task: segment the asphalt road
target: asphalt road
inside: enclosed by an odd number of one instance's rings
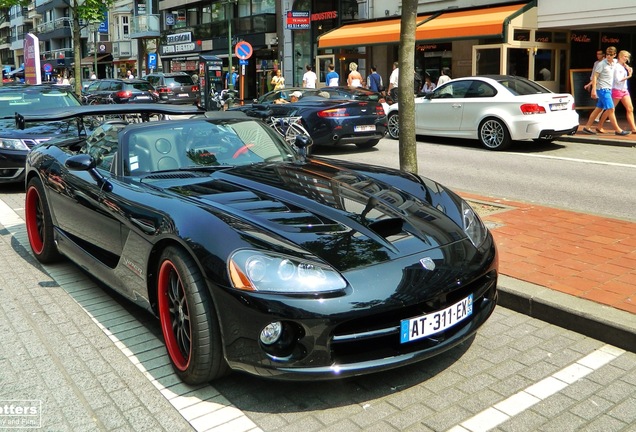
[[[420,174],[433,179],[453,189],[487,196],[535,203],[553,207],[636,221],[636,148],[560,142],[547,145],[523,142],[518,142],[507,152],[494,152],[480,148],[476,142],[471,140],[427,139],[418,136],[418,166]],[[338,158],[399,168],[398,141],[385,137],[376,147],[367,151],[360,151],[354,145],[316,150],[316,155]]]

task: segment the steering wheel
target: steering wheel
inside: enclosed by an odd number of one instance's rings
[[[249,154],[248,152],[250,148],[254,146],[254,144],[245,144],[235,151],[232,157],[232,159],[236,159],[241,156],[245,155],[246,156],[250,155]]]

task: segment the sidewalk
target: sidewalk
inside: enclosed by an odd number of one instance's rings
[[[506,201],[494,198],[468,194],[461,195],[474,202],[500,207],[483,218],[493,233],[498,247],[501,277],[500,284],[500,305],[632,351],[636,351],[636,222],[607,218],[520,202]],[[604,128],[609,133],[592,135],[581,132],[590,113],[580,115],[580,129],[574,136],[560,137],[560,141],[629,147],[636,147],[636,134],[616,136],[608,123]],[[624,118],[618,117],[619,125],[625,129],[629,129]]]

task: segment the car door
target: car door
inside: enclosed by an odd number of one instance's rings
[[[479,124],[489,112],[493,112],[496,107],[494,98],[497,93],[494,87],[486,82],[479,80],[473,80],[471,85],[468,89],[463,102],[464,106],[462,114],[462,120],[460,129],[463,133],[476,136]]]
[[[460,81],[451,81],[437,88],[420,103],[415,105],[416,119],[416,133],[426,135],[434,135],[457,136],[461,135],[461,127],[466,93],[472,82],[471,80],[462,80]]]
[[[51,207],[56,210],[54,215],[58,227],[94,256],[108,264],[121,254],[122,246],[119,221],[114,218],[111,210],[103,204],[104,189],[88,171],[79,170],[68,170],[61,166],[50,168],[49,175],[59,176],[59,193],[50,195]],[[106,125],[97,129],[87,140],[87,144],[84,151],[97,160],[97,169],[101,176],[108,178],[115,154],[118,148],[117,131],[121,125]]]

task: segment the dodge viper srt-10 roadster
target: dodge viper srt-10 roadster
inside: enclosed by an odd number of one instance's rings
[[[19,128],[32,121],[55,120],[117,114],[126,119],[133,112],[168,114],[173,119],[132,123],[114,119],[100,125],[88,136],[45,142],[33,148],[26,159],[26,226],[31,249],[37,260],[47,264],[64,256],[119,293],[157,315],[172,365],[184,383],[204,383],[234,371],[287,380],[331,379],[380,371],[421,361],[471,339],[494,310],[497,300],[498,259],[493,237],[467,202],[445,187],[424,177],[388,168],[307,156],[310,137],[299,135],[293,148],[263,122],[239,112],[215,112],[175,119],[175,114],[192,114],[191,107],[156,104],[90,106],[16,115]]]

